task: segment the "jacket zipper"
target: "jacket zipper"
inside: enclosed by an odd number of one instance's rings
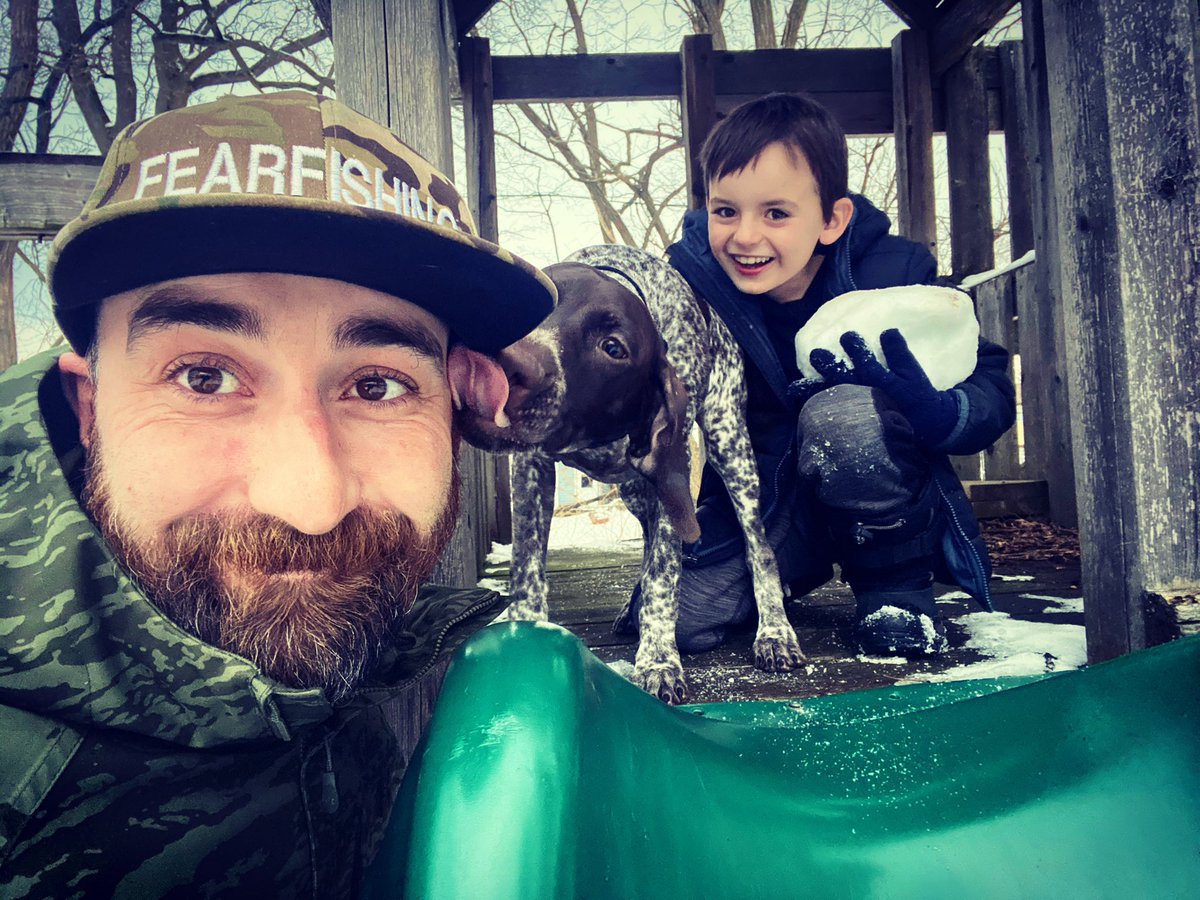
[[[988,611],[993,610],[990,592],[990,586],[985,569],[971,540],[966,534],[959,520],[957,513],[942,487],[935,477],[934,481],[942,501],[942,506],[950,515],[954,527],[968,548],[971,558],[974,562],[976,572],[983,589],[983,602]]]

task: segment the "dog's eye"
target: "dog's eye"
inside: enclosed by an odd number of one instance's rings
[[[629,354],[625,346],[617,339],[611,336],[603,339],[600,344],[600,349],[611,358],[615,360],[620,360],[628,358]]]

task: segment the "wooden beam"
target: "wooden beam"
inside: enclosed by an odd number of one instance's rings
[[[1034,247],[1034,217],[1032,195],[1034,156],[1033,144],[1036,137],[1030,114],[1023,48],[1019,41],[1008,41],[1000,45],[1001,91],[1005,139],[1007,186],[1011,259],[1018,259]]]
[[[884,4],[907,26],[911,28],[922,28],[931,24],[935,12],[936,0],[883,0]]]
[[[991,207],[990,165],[987,101],[978,55],[972,50],[945,74],[943,95],[946,124],[946,146],[948,168],[951,258],[951,277],[956,283],[967,276],[991,270],[994,266],[993,229]]]
[[[453,0],[452,4],[455,23],[456,37],[461,41],[468,33],[490,9],[495,4],[495,0]]]
[[[65,224],[78,215],[96,183],[101,168],[102,156],[49,155],[14,153],[0,153],[0,240],[49,240]]]
[[[940,77],[962,58],[973,45],[993,28],[1019,0],[950,0],[939,7],[930,28],[930,66],[934,78]]]
[[[492,74],[490,43],[487,39],[466,37],[459,42],[458,67],[463,103],[466,177],[467,195],[480,237],[499,243],[499,235],[493,111]],[[481,506],[482,526],[478,532],[480,557],[486,557],[492,541],[512,543],[511,492],[508,456],[501,454],[486,454],[481,462],[488,471],[483,480],[484,497]]]
[[[681,54],[682,85],[680,98],[684,147],[689,164],[687,170],[687,189],[690,209],[697,209],[705,206],[707,186],[704,182],[701,164],[701,150],[704,141],[716,122],[715,83],[713,64],[713,48],[711,34],[685,36],[682,43]]]
[[[895,36],[892,45],[893,95],[899,211],[898,222],[900,234],[926,245],[935,256],[937,251],[932,138],[933,103],[928,64],[927,37],[922,31],[906,30]]]
[[[1027,108],[1034,137],[1031,147],[1034,243],[1038,261],[1031,271],[1019,272],[1016,282],[1019,344],[1022,355],[1022,392],[1027,413],[1024,418],[1026,471],[1030,476],[1048,481],[1051,521],[1072,529],[1079,524],[1071,430],[1070,387],[1067,382],[1067,352],[1058,232],[1058,202],[1056,193],[1041,8],[1042,0],[1026,0],[1023,9],[1023,53],[1027,90]]]
[[[1200,523],[1195,512],[1200,493],[1200,419],[1196,414],[1195,387],[1200,381],[1200,359],[1195,340],[1196,285],[1200,283],[1200,186],[1191,149],[1200,145],[1200,16],[1194,0],[1098,0],[1092,4],[1043,3],[1042,12],[1059,219],[1080,521],[1085,618],[1089,660],[1097,662],[1147,645],[1146,610],[1151,603],[1200,594]]]

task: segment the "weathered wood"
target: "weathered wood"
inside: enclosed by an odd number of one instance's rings
[[[469,32],[489,10],[495,4],[496,0],[452,0],[452,4],[456,35],[460,39],[465,38]]]
[[[468,200],[480,235],[494,242],[499,242],[499,233],[493,114],[492,67],[489,41],[484,38],[465,38],[460,42],[458,67],[463,100],[466,179]],[[499,453],[483,456],[484,475],[481,485],[483,493],[481,511],[483,522],[477,536],[477,549],[481,560],[487,556],[492,541],[511,543],[511,500],[508,459]]]
[[[898,221],[900,234],[926,245],[936,257],[937,246],[932,139],[932,95],[928,59],[927,38],[924,32],[907,30],[897,34],[892,43],[893,101],[899,210]]]
[[[957,2],[944,4],[938,11],[930,28],[930,62],[932,74],[937,77],[943,74],[962,59],[975,42],[981,38],[1016,4],[1017,0],[957,0]]]
[[[909,27],[924,27],[931,23],[935,9],[936,0],[881,0],[884,4]]]
[[[1016,321],[1015,272],[1008,271],[997,277],[974,287],[975,308],[982,336],[1006,348],[1012,354],[1018,353]],[[984,453],[984,471],[986,479],[1018,479],[1023,477],[1024,469],[1019,459],[1017,431],[1014,425]],[[1026,421],[1038,412],[1025,406],[1023,412]],[[1013,366],[1010,355],[1009,376],[1014,377]]]
[[[444,18],[441,0],[342,0],[332,5],[335,55],[339,100],[385,125],[449,176],[453,175],[450,111],[448,29],[454,26]],[[463,502],[458,527],[432,578],[447,585],[474,585],[478,579],[480,559],[475,530],[481,523],[480,507],[484,496],[481,454],[467,447],[459,458]],[[384,710],[397,735],[404,757],[410,756],[426,724],[441,683],[442,668],[426,675],[414,695],[385,705]]]
[[[16,324],[14,302],[15,296],[13,274],[13,264],[18,247],[17,242],[7,241],[0,241],[0,373],[17,361]]]
[[[0,153],[0,240],[48,239],[79,213],[97,181],[102,161],[101,156],[48,155],[13,153]]]
[[[1007,516],[1033,516],[1042,515],[1048,510],[1048,493],[1046,481],[1040,480],[994,480],[990,479],[983,481],[963,481],[964,487],[976,517],[980,519]]]
[[[690,209],[698,209],[705,205],[707,186],[704,182],[701,164],[701,147],[716,121],[712,36],[705,34],[687,36],[683,39],[680,60],[682,76],[680,103],[681,108],[684,146],[689,163],[687,169],[687,189]]]
[[[1004,127],[1011,259],[1018,259],[1034,247],[1034,212],[1032,206],[1033,146],[1036,136],[1030,116],[1023,49],[1020,42],[1008,41],[998,47],[1001,76],[1001,98]]]
[[[803,91],[816,97],[833,111],[848,134],[885,134],[893,132],[891,54],[886,48],[865,49],[769,50],[712,53],[714,88],[719,110],[771,91]],[[619,99],[673,99],[683,91],[681,58],[678,54],[648,53],[535,57],[497,56],[493,58],[495,102],[612,100]],[[989,94],[990,128],[1000,130],[999,67],[995,48],[979,48],[985,83]],[[944,128],[944,118],[936,89],[933,119],[936,130]]]
[[[1147,599],[1200,593],[1200,528],[1195,505],[1200,489],[1200,417],[1196,416],[1195,387],[1200,381],[1200,350],[1196,338],[1197,287],[1200,283],[1200,180],[1193,148],[1200,145],[1200,86],[1197,82],[1200,26],[1195,0],[1164,0],[1153,5],[1129,0],[1098,0],[1096,4],[1044,3],[1043,12],[1056,186],[1060,202],[1059,228],[1072,399],[1089,659],[1101,660],[1145,646]]]
[[[994,267],[987,101],[978,54],[971,50],[945,73],[943,95],[946,120],[946,148],[948,165],[951,255],[951,278],[957,282],[969,275],[988,271]]]
[[[1029,477],[1044,478],[1049,484],[1051,521],[1065,527],[1076,527],[1078,521],[1071,430],[1070,387],[1067,382],[1066,343],[1059,258],[1058,203],[1055,186],[1043,32],[1040,12],[1042,0],[1026,0],[1023,10],[1023,49],[1029,113],[1034,138],[1030,146],[1033,186],[1034,239],[1038,264],[1016,275],[1019,344],[1022,352],[1022,391],[1025,405],[1038,412],[1025,418],[1025,470]]]

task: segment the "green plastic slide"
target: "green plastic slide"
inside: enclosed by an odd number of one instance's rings
[[[369,875],[371,897],[462,898],[761,898],[1200,897],[1200,637],[1188,638],[1087,669],[1039,678],[913,685],[786,703],[731,703],[669,708],[617,676],[570,634],[554,626],[523,623],[489,626],[461,648],[449,672],[429,731],[408,771],[382,852]]]

